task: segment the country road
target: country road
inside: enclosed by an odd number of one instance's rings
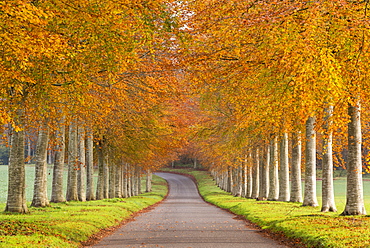
[[[180,175],[168,173],[155,173],[169,182],[170,190],[168,197],[162,203],[152,210],[144,213],[120,228],[110,236],[106,237],[93,247],[154,247],[177,248],[237,248],[241,247],[246,248],[272,248],[285,247],[272,240],[261,235],[255,230],[248,228],[243,220],[239,220],[232,214],[207,203],[203,201],[199,195],[195,184],[190,178]]]

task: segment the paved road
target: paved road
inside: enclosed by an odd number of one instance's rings
[[[238,220],[230,213],[204,202],[199,195],[194,183],[190,178],[179,175],[167,173],[155,173],[168,181],[170,188],[170,192],[166,200],[164,201],[154,209],[135,218],[135,221],[130,222],[123,226],[110,236],[105,238],[93,247],[154,247],[177,248],[237,248],[241,247],[246,248],[250,247],[257,248],[269,248],[286,247],[280,245],[274,241],[262,236],[256,231],[248,228],[243,220]]]

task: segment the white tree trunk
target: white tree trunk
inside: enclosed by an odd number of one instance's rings
[[[362,162],[361,145],[362,141],[361,124],[361,108],[360,103],[358,100],[355,106],[349,105],[348,110],[348,114],[350,118],[350,122],[348,124],[348,152],[347,175],[347,190],[346,197],[347,197],[345,209],[341,215],[366,215],[366,211],[364,205],[363,195],[362,172]]]
[[[247,158],[246,156],[242,164],[242,191],[241,196],[245,198],[246,196],[247,198],[247,167],[248,169],[247,164]]]
[[[33,198],[31,206],[36,207],[45,207],[49,205],[48,197],[47,192],[47,158],[49,135],[49,129],[46,123],[40,127],[38,135],[37,143],[36,148],[36,159],[35,170],[34,191]]]
[[[305,181],[305,188],[304,195],[303,206],[311,206],[315,207],[318,206],[317,198],[316,193],[316,136],[315,125],[316,117],[309,117],[306,123],[306,158]]]
[[[93,177],[94,173],[94,169],[93,146],[93,134],[91,130],[88,130],[86,134],[86,200],[91,201],[91,200],[95,200],[94,189],[94,181]]]
[[[262,179],[261,182],[262,187],[261,190],[261,197],[260,195],[261,200],[267,200],[269,192],[269,175],[270,157],[270,145],[266,145],[265,151],[264,152],[265,156],[263,164],[263,166],[260,173],[261,173],[262,177],[260,178]]]
[[[78,149],[77,130],[76,123],[71,123],[69,129],[69,135],[68,156],[68,174],[67,191],[66,200],[69,201],[78,201],[78,185],[77,181],[78,159]]]
[[[256,148],[255,153],[253,167],[253,181],[252,190],[252,194],[251,198],[253,199],[257,199],[259,195],[259,181],[260,177],[259,172],[260,165],[259,150],[260,149]]]
[[[252,196],[253,182],[253,172],[252,168],[253,164],[252,153],[251,150],[248,154],[247,172],[247,193],[246,197],[249,198],[253,197]]]
[[[279,181],[279,201],[288,201],[290,200],[289,179],[289,156],[288,137],[288,133],[284,132],[281,142],[280,151],[280,160]]]
[[[302,145],[300,132],[296,132],[298,133],[293,134],[292,143],[292,155],[291,176],[291,188],[290,201],[293,202],[302,202],[302,188],[301,167]]]
[[[8,174],[8,190],[7,201],[5,211],[11,212],[24,213],[28,212],[26,201],[25,186],[25,164],[24,160],[25,152],[24,150],[25,140],[24,130],[16,131],[11,127],[11,142],[9,159]],[[19,111],[19,120],[16,120],[16,124],[22,128],[23,126],[21,119],[23,115],[23,112]]]
[[[273,201],[274,201],[278,200],[279,194],[279,187],[278,168],[278,139],[276,136],[271,143],[271,153],[269,173],[270,179],[269,191],[268,200]]]
[[[82,126],[78,126],[78,169],[77,173],[78,179],[78,195],[79,201],[86,201],[86,161],[85,140],[85,128]]]
[[[53,170],[53,178],[52,187],[51,202],[57,203],[60,202],[65,202],[66,200],[64,196],[63,185],[64,170],[65,162],[65,129],[64,118],[61,118],[63,119],[59,122],[59,126],[57,131],[56,132],[56,139],[55,156]]]
[[[109,197],[109,187],[110,177],[109,168],[110,164],[108,148],[106,144],[104,142],[103,151],[103,189],[104,199],[110,198]]]
[[[151,192],[152,190],[152,174],[151,169],[147,169],[146,178],[146,191],[144,192]]]
[[[101,200],[105,198],[104,195],[104,153],[103,148],[104,144],[102,143],[105,141],[101,140],[100,139],[99,144],[97,149],[98,161],[98,177],[96,193],[96,200]]]
[[[113,198],[115,197],[116,181],[117,167],[116,165],[110,164],[108,168],[109,170],[109,194],[108,192],[109,198]]]
[[[122,163],[118,163],[116,166],[116,174],[114,175],[115,177],[115,198],[121,198],[123,197],[122,193],[122,189],[123,175],[122,177],[123,169],[123,165]]]
[[[325,118],[323,128],[324,132],[323,133],[323,148],[322,171],[322,205],[321,212],[335,212],[337,211],[334,198],[333,171],[333,162],[332,143],[332,139],[333,133],[331,129],[332,119],[331,121],[333,110],[333,106],[329,106],[329,107],[325,109]]]
[[[128,178],[127,169],[128,171],[127,167],[128,167],[127,163],[125,163],[123,169],[123,181],[122,185],[123,197],[126,198],[128,197]]]
[[[137,186],[137,193],[138,195],[142,193],[141,182],[141,176],[142,168],[138,166],[136,166],[136,170]]]

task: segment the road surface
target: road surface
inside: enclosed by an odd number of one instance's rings
[[[255,230],[248,228],[243,220],[238,220],[235,215],[207,203],[203,201],[199,195],[195,184],[190,178],[180,175],[168,173],[155,173],[168,181],[170,189],[168,197],[154,209],[139,216],[135,217],[135,220],[128,223],[120,228],[110,236],[106,237],[93,247],[106,247],[110,248],[121,247],[154,247],[177,248],[242,248],[281,248],[286,246],[280,245],[275,241],[261,235]]]

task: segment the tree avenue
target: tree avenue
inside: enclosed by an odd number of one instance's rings
[[[118,197],[129,197],[141,193],[141,180],[144,174],[147,178],[146,191],[151,191],[151,173],[184,153],[194,156],[194,168],[200,162],[209,169],[219,186],[233,195],[262,200],[302,202],[303,206],[318,206],[316,187],[316,163],[322,159],[323,179],[323,211],[337,211],[333,191],[333,166],[341,166],[347,169],[347,203],[342,215],[366,215],[363,201],[362,172],[367,169],[362,144],[367,145],[369,133],[366,124],[369,118],[369,85],[367,75],[369,64],[369,46],[368,1],[235,1],[86,1],[82,0],[68,1],[0,1],[0,38],[1,106],[0,119],[3,129],[7,131],[10,150],[9,167],[9,185],[6,211],[24,213],[28,212],[25,196],[25,138],[37,137],[36,167],[32,207],[46,207],[51,202],[82,201]],[[47,198],[46,177],[47,153],[53,154],[53,183],[51,200]],[[94,188],[94,166],[98,170],[97,188]],[[63,185],[63,170],[68,169],[67,185]],[[348,152],[348,158],[342,158],[343,151]],[[303,177],[305,186],[300,185]]]

